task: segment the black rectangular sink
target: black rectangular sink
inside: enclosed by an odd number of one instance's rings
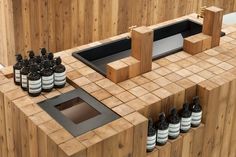
[[[51,116],[68,131],[74,136],[76,137],[91,130],[106,124],[110,122],[119,118],[120,116],[108,108],[81,88],[79,88],[74,90],[56,97],[43,101],[39,103],[39,106],[44,110]]]
[[[155,29],[154,30],[153,56],[153,60],[155,60],[180,51],[183,49],[183,42],[184,38],[192,35],[197,34],[202,32],[202,26],[201,24],[188,19],[187,19]],[[130,56],[131,50],[131,39],[125,36],[124,38],[117,40],[105,43],[101,45],[91,48],[85,49],[81,51],[74,52],[72,55],[76,58],[83,62],[101,74],[105,76],[106,74],[106,65],[111,62],[117,60]]]

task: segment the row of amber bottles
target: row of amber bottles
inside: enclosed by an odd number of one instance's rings
[[[20,85],[23,90],[28,91],[29,95],[32,96],[36,96],[40,95],[42,91],[44,92],[48,92],[52,91],[53,88],[61,88],[65,86],[66,82],[66,70],[65,66],[60,62],[62,62],[60,57],[56,58],[54,58],[53,53],[47,53],[46,49],[45,48],[41,49],[41,55],[36,57],[33,51],[29,51],[29,57],[24,59],[21,55],[17,55],[16,60],[17,58],[17,63],[13,66],[14,74],[14,81],[16,85]]]
[[[178,112],[177,112],[176,108],[172,108],[170,112],[170,114],[167,119],[164,113],[160,113],[158,121],[154,124],[152,120],[153,119],[149,119],[148,128],[147,145],[146,147],[148,152],[152,151],[155,147],[157,145],[161,146],[166,144],[169,138],[170,139],[176,139],[180,135],[180,131],[182,133],[186,133],[190,130],[191,126],[193,127],[197,127],[201,124],[202,112],[202,108],[200,104],[199,97],[197,96],[193,98],[193,102],[191,106],[187,103],[183,104],[183,108]]]

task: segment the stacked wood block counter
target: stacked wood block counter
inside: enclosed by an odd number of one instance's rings
[[[44,93],[38,97],[34,98],[30,97],[17,86],[15,86],[11,77],[11,70],[4,69],[0,74],[0,157],[62,157],[102,157],[106,156],[115,157],[163,157],[191,157],[219,157],[224,156],[231,157],[235,157],[236,153],[236,137],[235,133],[236,129],[236,101],[235,97],[236,89],[236,26],[224,26],[223,30],[228,34],[221,38],[219,46],[209,50],[204,51],[195,55],[191,55],[183,51],[177,53],[152,62],[152,67],[151,71],[116,84],[95,71],[81,62],[72,57],[71,53],[75,51],[95,46],[105,41],[98,42],[54,54],[61,57],[67,68],[67,77],[68,83],[66,87],[59,90],[55,90],[50,93]],[[90,131],[78,137],[74,137],[51,117],[37,105],[38,102],[61,94],[78,87],[81,87],[96,98],[102,102],[109,108],[121,116],[121,118],[96,129]],[[174,106],[180,109],[186,100],[190,101],[194,95],[199,95],[203,109],[203,123],[200,127],[191,129],[189,133],[183,134],[176,140],[169,140],[165,146],[155,148],[153,152],[146,154],[146,148],[147,124],[147,117],[151,117],[156,121],[158,114],[162,111],[168,113],[170,108]],[[115,40],[127,36],[127,33],[111,38],[108,40]],[[193,15],[177,19],[178,20],[189,18],[196,20]],[[151,28],[155,28],[165,24],[151,26]]]

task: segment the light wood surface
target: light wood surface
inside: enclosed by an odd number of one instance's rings
[[[214,5],[223,8],[227,14],[236,10],[236,2],[233,0],[191,0],[193,1],[185,0],[182,1],[178,0],[128,0],[116,0],[112,1],[102,0],[73,0],[69,1],[55,0],[45,1],[47,0],[0,0],[0,6],[1,10],[0,19],[1,23],[0,28],[0,43],[1,53],[0,63],[10,65],[15,62],[14,56],[16,52],[19,52],[26,56],[26,51],[32,49],[38,53],[40,47],[47,47],[51,52],[56,52],[102,39],[126,32],[127,32],[129,27],[135,25],[139,26],[146,25],[150,25],[162,22],[195,12],[199,14],[201,6],[210,6]]]

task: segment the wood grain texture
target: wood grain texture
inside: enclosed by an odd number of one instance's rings
[[[178,0],[173,1],[171,0],[117,0],[110,1],[106,0],[73,0],[69,1],[55,0],[45,1],[47,0],[13,0],[0,0],[1,13],[0,16],[1,21],[0,34],[2,38],[0,38],[1,55],[0,62],[7,65],[13,64],[15,62],[14,57],[15,53],[19,52],[25,55],[28,50],[32,49],[38,52],[40,47],[45,47],[54,52],[81,45],[94,41],[100,40],[115,35],[127,32],[129,27],[133,25],[141,26],[144,25],[150,25],[158,23],[188,14],[194,12],[199,12],[200,8],[203,4],[210,6],[214,5],[223,8],[226,13],[236,11],[236,3],[234,0],[222,1],[218,0],[214,1],[210,0],[193,0],[195,1],[186,0],[182,1]]]

